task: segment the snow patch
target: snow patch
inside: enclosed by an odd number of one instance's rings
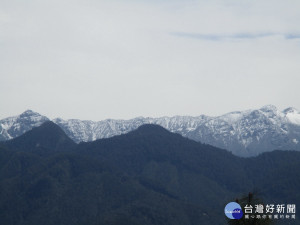
[[[288,119],[290,123],[298,125],[300,125],[300,114],[298,113],[288,113],[287,115],[286,113],[286,118]]]

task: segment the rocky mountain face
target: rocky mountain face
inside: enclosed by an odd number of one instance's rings
[[[9,140],[19,136],[35,127],[37,127],[49,120],[48,118],[30,110],[28,110],[23,113],[17,116],[7,118],[0,120],[0,141]]]
[[[180,134],[185,137],[231,151],[233,154],[246,157],[258,155],[263,152],[271,151],[276,149],[287,150],[300,150],[300,112],[293,108],[288,108],[280,112],[275,106],[269,105],[259,109],[233,112],[217,117],[211,117],[203,115],[197,117],[185,116],[164,117],[156,118],[148,118],[140,117],[129,120],[114,120],[110,119],[96,122],[92,121],[86,121],[73,119],[65,120],[57,118],[52,121],[60,126],[70,138],[77,142],[87,142],[122,134],[136,129],[143,124],[156,124],[161,126],[172,132]],[[14,138],[35,127],[40,125],[49,119],[46,117],[29,110],[18,116],[7,118],[0,121],[0,140],[6,140]]]

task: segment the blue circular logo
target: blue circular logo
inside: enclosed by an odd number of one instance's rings
[[[226,216],[230,219],[241,219],[243,216],[243,212],[241,207],[238,203],[234,202],[229,202],[231,203],[228,203],[225,207],[224,211]]]

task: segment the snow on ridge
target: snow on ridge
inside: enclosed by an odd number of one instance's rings
[[[288,113],[287,112],[286,117],[290,123],[297,125],[299,125],[300,127],[300,113]]]
[[[284,114],[293,113],[299,113],[299,112],[296,108],[292,107],[289,107],[287,108],[282,111]]]
[[[257,154],[261,152],[280,148],[293,149],[300,149],[298,142],[300,139],[299,131],[300,127],[300,114],[295,108],[290,108],[280,111],[273,105],[268,105],[259,109],[231,112],[220,116],[212,117],[203,115],[197,116],[178,116],[153,118],[151,117],[138,117],[127,120],[119,120],[109,119],[98,121],[72,119],[66,120],[59,118],[51,120],[61,127],[69,137],[78,143],[92,141],[103,138],[108,138],[113,136],[127,133],[135,129],[144,124],[156,124],[162,126],[170,131],[200,142],[210,144],[221,148],[228,149],[238,155]],[[6,118],[0,121],[0,140],[6,140],[16,137],[50,119],[30,110],[28,110],[18,116]]]

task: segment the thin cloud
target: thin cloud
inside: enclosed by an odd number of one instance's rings
[[[29,108],[52,117],[76,118],[98,120],[109,118],[129,119],[138,116],[191,115],[195,116],[200,114],[219,115],[232,110],[254,108],[267,104],[273,104],[283,109],[292,106],[300,108],[299,96],[300,68],[300,38],[299,15],[300,1],[289,2],[277,0],[272,1],[250,0],[240,1],[232,0],[222,1],[218,0],[206,1],[200,0],[144,1],[96,1],[48,0],[40,1],[32,0],[24,1],[0,1],[0,106],[0,119],[17,114]]]
[[[249,33],[240,33],[227,35],[223,34],[205,34],[197,33],[177,32],[171,32],[170,35],[181,37],[191,38],[203,40],[216,41],[232,40],[237,39],[256,39],[274,36],[282,36],[286,39],[298,39],[300,38],[300,34],[290,34],[270,33],[261,33],[257,34]]]
[[[300,39],[300,34],[289,34],[285,35],[285,38],[288,39]]]

